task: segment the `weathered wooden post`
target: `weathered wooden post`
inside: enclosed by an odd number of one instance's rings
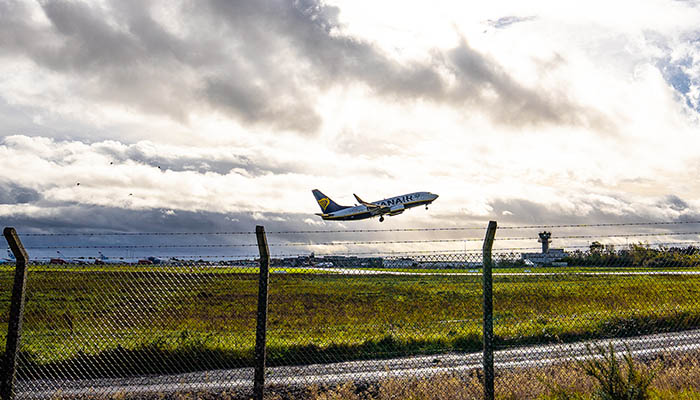
[[[483,245],[483,345],[483,363],[484,385],[484,400],[494,400],[494,367],[493,344],[493,317],[492,276],[492,249],[497,227],[497,221],[490,221],[487,230]]]
[[[3,361],[3,371],[0,386],[0,397],[4,400],[10,400],[14,399],[14,388],[16,372],[16,365],[22,326],[25,297],[26,271],[26,265],[28,261],[28,256],[14,228],[10,227],[5,227],[3,234],[16,260],[16,265],[14,282],[12,291],[5,352],[5,357]]]
[[[264,228],[263,226],[256,226],[256,234],[260,257],[258,302],[255,353],[254,397],[255,400],[263,400],[264,393],[265,379],[266,345],[266,330],[268,303],[269,266],[270,260],[269,249]]]

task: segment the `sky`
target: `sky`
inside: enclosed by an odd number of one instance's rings
[[[24,232],[99,232],[252,231],[256,224],[279,230],[485,226],[490,219],[505,225],[601,223],[700,220],[700,64],[700,1],[525,1],[463,2],[347,1],[213,0],[191,1],[0,1],[0,222]],[[369,201],[416,191],[430,191],[441,196],[428,210],[414,209],[385,221],[323,222],[313,213],[320,212],[310,191],[316,187],[340,204],[353,205],[352,192]]]

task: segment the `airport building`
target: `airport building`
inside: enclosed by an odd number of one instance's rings
[[[551,243],[551,232],[545,232],[547,231],[539,233],[539,241],[542,245],[542,251],[538,253],[522,253],[521,258],[524,262],[533,264],[537,266],[551,265],[560,266],[566,266],[565,262],[559,261],[569,255],[562,249],[549,248],[549,243]]]
[[[291,257],[272,260],[273,266],[284,267],[293,267],[302,268],[306,267],[325,268],[362,268],[364,267],[379,268],[383,267],[383,259],[379,257],[336,256],[326,256],[316,257],[314,253],[309,254],[311,255],[305,256]]]

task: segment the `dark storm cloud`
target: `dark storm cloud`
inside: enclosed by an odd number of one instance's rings
[[[343,34],[337,17],[340,10],[317,1],[247,0],[234,2],[219,0],[188,2],[176,6],[182,32],[174,33],[155,19],[150,2],[132,1],[113,1],[105,8],[95,4],[59,1],[42,1],[41,8],[51,25],[47,26],[32,22],[29,8],[25,3],[0,0],[0,56],[24,56],[43,67],[76,78],[68,89],[75,95],[136,108],[149,113],[164,114],[185,123],[194,110],[214,109],[247,125],[263,124],[275,128],[313,135],[323,122],[314,108],[318,92],[335,85],[363,83],[381,96],[400,101],[423,99],[487,113],[495,122],[510,125],[550,123],[558,124],[599,125],[605,120],[599,113],[578,105],[563,95],[525,87],[517,83],[499,64],[468,46],[464,39],[457,47],[445,53],[435,50],[430,61],[401,63],[390,58],[372,44]]]
[[[651,214],[669,210],[681,213],[673,220],[682,221],[692,220],[700,217],[700,210],[695,210],[677,196],[669,195],[665,200],[653,208],[639,210],[631,203],[622,198],[614,199],[625,206],[622,211],[619,206],[613,211],[610,205],[602,201],[581,199],[577,201],[578,207],[586,212],[572,212],[555,205],[523,199],[501,199],[492,201],[490,205],[493,209],[493,216],[500,221],[516,224],[577,224],[659,222],[659,216]]]
[[[461,213],[436,214],[433,219],[439,224],[458,226],[486,226],[489,220],[496,220],[500,228],[510,228],[498,230],[496,237],[497,248],[539,248],[537,233],[545,230],[553,232],[553,247],[586,246],[596,240],[605,243],[673,243],[678,241],[697,240],[698,236],[693,224],[657,225],[652,223],[661,222],[687,222],[700,220],[700,210],[683,207],[686,203],[674,196],[668,196],[666,200],[650,208],[636,209],[635,205],[620,198],[616,199],[626,206],[612,210],[610,205],[595,199],[582,199],[575,202],[581,211],[573,212],[556,204],[548,204],[546,199],[529,200],[525,199],[499,199],[489,202],[492,210],[487,216]],[[659,217],[659,213],[668,215],[667,211],[675,212],[676,217],[672,218]],[[676,233],[688,232],[686,235],[666,235],[671,232]],[[536,228],[522,228],[528,226],[540,226]],[[640,223],[651,223],[648,225],[637,225]],[[594,226],[602,223],[605,226]]]
[[[544,122],[601,128],[608,130],[613,128],[603,114],[576,104],[568,99],[564,93],[555,91],[538,90],[526,87],[514,80],[499,64],[471,48],[464,39],[459,46],[447,53],[449,64],[454,68],[457,84],[453,91],[446,93],[456,103],[461,101],[467,104],[478,104],[489,111],[494,121],[509,125],[519,126],[526,124],[535,125]]]
[[[677,196],[673,195],[666,196],[665,202],[661,202],[661,206],[666,206],[676,211],[684,211],[690,209],[689,205],[683,200]]]
[[[546,122],[600,127],[608,124],[602,114],[578,105],[571,101],[562,93],[543,91],[525,87],[517,82],[496,62],[470,47],[464,39],[460,45],[444,54],[436,52],[429,62],[402,64],[390,59],[369,43],[332,33],[339,27],[336,16],[338,10],[309,1],[302,3],[275,3],[276,7],[266,7],[264,2],[258,2],[243,13],[239,12],[238,4],[221,1],[207,3],[217,11],[210,13],[220,16],[223,23],[240,33],[253,30],[247,18],[252,14],[266,16],[265,26],[278,31],[296,52],[299,60],[306,60],[302,65],[311,65],[313,72],[311,76],[319,86],[350,80],[364,82],[378,94],[396,99],[423,99],[449,103],[457,107],[474,108],[488,112],[495,121],[510,125],[535,124]],[[227,92],[233,95],[229,103],[242,102],[241,108],[245,103],[236,94],[241,91],[236,87],[227,90],[220,84],[222,98]],[[457,81],[457,85],[448,85],[438,71],[449,70]],[[257,44],[265,41],[260,39],[252,41]]]
[[[311,133],[317,130],[321,123],[321,118],[317,114],[304,94],[300,92],[295,96],[284,98],[277,98],[275,102],[271,102],[269,90],[245,85],[240,85],[238,81],[209,77],[206,82],[204,92],[208,100],[219,109],[234,115],[246,123],[254,123],[258,121],[274,121],[277,128],[293,131]],[[295,93],[290,93],[285,96]]]
[[[42,204],[48,212],[39,216],[19,214],[3,218],[3,223],[20,227],[26,233],[51,233],[64,232],[83,233],[106,232],[205,232],[228,231],[254,231],[256,221],[251,217],[251,213],[232,213],[228,214],[212,212],[197,212],[177,210],[170,212],[164,209],[133,210],[92,205],[65,203],[46,203]]]
[[[0,182],[0,204],[22,204],[35,202],[41,200],[42,197],[40,193],[33,189],[21,186],[15,183],[7,182]]]
[[[640,222],[645,217],[633,214],[625,215],[621,215],[605,212],[601,210],[601,204],[591,203],[582,203],[581,206],[592,206],[591,211],[578,215],[568,210],[564,210],[557,206],[546,204],[546,201],[539,202],[523,199],[499,199],[491,202],[490,205],[493,209],[493,213],[496,218],[505,222],[517,224],[539,224],[545,222],[548,224],[578,224],[607,223]]]
[[[124,256],[128,249],[116,249],[109,246],[125,246],[134,245],[151,247],[129,250],[131,257],[160,256],[180,256],[257,255],[255,234],[106,236],[95,235],[65,236],[25,236],[29,234],[72,233],[88,234],[113,232],[154,233],[254,232],[257,224],[265,227],[273,255],[286,254],[309,254],[307,244],[326,241],[317,234],[279,234],[275,232],[321,229],[338,229],[335,225],[311,227],[304,221],[311,217],[318,218],[311,214],[291,213],[261,213],[241,212],[231,213],[209,212],[196,212],[164,209],[130,210],[112,207],[65,203],[44,203],[45,211],[39,215],[16,214],[2,218],[2,225],[16,228],[29,252],[30,258],[42,258],[55,256],[56,249],[33,249],[37,247],[58,247],[67,257],[96,257],[101,250],[108,256]],[[334,240],[352,240],[352,234],[334,235]],[[303,245],[285,246],[275,246],[282,243],[304,243]],[[186,247],[192,245],[203,245],[207,247]],[[85,248],[75,249],[71,246],[81,246]],[[375,235],[374,239],[383,239]],[[329,247],[328,252],[335,250]]]

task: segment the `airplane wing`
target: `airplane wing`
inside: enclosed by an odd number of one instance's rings
[[[361,204],[365,206],[369,209],[381,208],[382,206],[378,204],[372,203],[371,203],[364,201],[355,194],[353,194],[357,201]]]
[[[382,215],[390,212],[390,207],[384,206],[380,204],[372,203],[364,201],[355,194],[353,194],[357,201],[362,205],[366,206],[371,215]]]

